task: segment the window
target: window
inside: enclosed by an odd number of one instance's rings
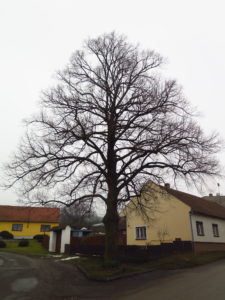
[[[215,237],[219,237],[219,235],[218,224],[212,224],[213,236]]]
[[[72,237],[82,237],[83,236],[83,232],[79,231],[72,231]]]
[[[196,221],[197,235],[202,236],[204,236],[204,232],[203,223],[204,222]]]
[[[143,227],[136,227],[136,239],[139,240],[146,240],[146,226],[141,226]]]
[[[22,231],[23,229],[23,224],[12,224],[12,231]]]
[[[41,225],[40,230],[42,232],[49,232],[51,227],[49,226],[51,225]]]

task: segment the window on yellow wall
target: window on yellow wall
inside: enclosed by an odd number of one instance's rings
[[[146,226],[139,226],[141,227],[136,227],[136,239],[139,240],[146,240]]]
[[[22,231],[23,229],[23,224],[12,224],[12,231]]]
[[[51,228],[51,226],[49,225],[41,225],[40,227],[40,231],[43,232],[49,232]]]

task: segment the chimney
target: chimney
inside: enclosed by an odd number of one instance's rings
[[[170,189],[170,184],[169,183],[165,183],[165,187],[166,189]]]

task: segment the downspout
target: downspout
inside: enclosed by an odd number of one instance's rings
[[[192,242],[192,249],[193,253],[195,253],[194,242],[193,225],[192,227],[192,211],[190,211],[189,214],[191,228]]]

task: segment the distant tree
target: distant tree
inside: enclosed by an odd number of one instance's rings
[[[206,136],[194,120],[191,107],[184,98],[180,88],[174,80],[164,80],[157,71],[163,61],[161,56],[153,51],[143,51],[129,43],[125,37],[113,33],[85,41],[83,51],[75,51],[66,69],[58,73],[58,84],[43,94],[40,114],[29,122],[27,133],[17,153],[7,167],[9,187],[20,181],[23,197],[27,196],[30,201],[37,198],[42,204],[50,202],[64,203],[68,206],[81,201],[87,202],[91,205],[94,201],[103,201],[107,209],[103,220],[106,231],[105,264],[112,265],[118,262],[117,248],[118,236],[118,206],[132,198],[140,195],[141,188],[148,179],[160,183],[167,176],[189,180],[200,180],[205,175],[214,175],[218,173],[218,163],[214,156],[220,146],[216,135]]]
[[[86,227],[88,228],[93,224],[98,223],[102,221],[102,218],[97,215],[89,206],[87,206],[86,202],[84,202],[78,203],[76,202],[70,206],[66,206],[62,207],[61,212],[60,223],[65,224],[71,225],[78,228]]]

